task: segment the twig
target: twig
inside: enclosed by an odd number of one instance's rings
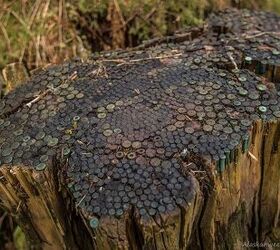
[[[58,87],[59,89],[59,85],[57,88],[49,88],[41,94],[39,95],[35,98],[26,104],[27,107],[31,108],[32,104],[33,104],[39,101],[40,100],[49,93],[51,92],[53,93]],[[78,75],[77,76],[77,71],[74,71],[72,75],[71,74],[67,80],[71,80],[72,81],[76,79]]]
[[[31,108],[32,104],[36,103],[37,102],[45,96],[50,92],[52,92],[52,91],[51,89],[47,89],[47,90],[43,92],[43,93],[39,95],[35,98],[26,104],[27,107]]]
[[[73,81],[73,80],[77,78],[77,71],[74,71],[72,75],[70,75],[68,79]]]
[[[184,116],[190,121],[194,121],[187,115]]]
[[[20,201],[16,209],[16,211],[17,213],[22,203],[22,201]]]
[[[147,25],[152,26],[154,27],[156,31],[158,31],[159,36],[162,37],[163,37],[163,36],[162,32],[159,31],[157,25],[153,22],[155,21],[150,20],[150,21],[147,20],[139,14],[137,12],[136,17],[137,17],[144,21]]]
[[[150,19],[150,16],[151,18],[154,14],[155,12],[156,14],[157,8],[155,7],[143,18],[146,20]]]
[[[91,73],[90,71],[90,75],[97,76],[101,76],[99,75],[104,76],[107,78],[108,78],[108,76],[106,68],[102,63],[103,62],[99,63],[99,65],[97,69],[94,69]]]
[[[248,152],[249,156],[255,160],[256,161],[257,161],[259,160],[255,157],[257,156],[254,156],[249,150]]]
[[[248,36],[244,36],[245,39],[250,39],[265,35],[267,34],[268,35],[279,35],[280,33],[280,32],[261,32],[259,33],[258,33],[254,35]]]
[[[226,54],[230,57],[229,58],[234,66],[235,69],[238,70],[238,67],[233,57],[231,52],[229,52]]]
[[[178,54],[171,55],[161,56],[155,57],[143,58],[139,59],[135,59],[125,62],[119,64],[116,66],[120,66],[124,64],[131,64],[144,61],[155,60],[159,59],[174,58],[182,55],[182,53],[178,53]]]
[[[86,193],[77,204],[76,206],[78,207],[82,202],[85,198],[86,197]]]

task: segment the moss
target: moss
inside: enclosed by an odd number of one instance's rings
[[[17,226],[13,234],[13,239],[15,246],[17,250],[26,250],[28,249],[26,240],[25,236],[23,232],[19,226]]]

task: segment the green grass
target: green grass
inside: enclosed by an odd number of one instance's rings
[[[269,10],[271,10],[275,12],[280,14],[280,1],[278,0],[269,0],[271,1],[266,1],[264,8],[264,9]]]
[[[13,239],[15,246],[17,250],[26,250],[28,249],[26,240],[25,236],[23,232],[19,226],[17,226],[13,234]]]

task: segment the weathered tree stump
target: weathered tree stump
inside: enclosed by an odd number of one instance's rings
[[[1,170],[0,184],[2,205],[13,215],[24,230],[32,248],[58,249],[242,249],[247,242],[265,244],[271,248],[279,244],[280,236],[279,226],[280,156],[279,142],[280,134],[280,95],[278,82],[280,78],[280,17],[268,13],[231,10],[212,16],[204,27],[185,31],[170,37],[146,43],[137,48],[124,51],[102,53],[94,56],[86,62],[73,61],[37,72],[31,79],[3,98],[0,104],[0,152]]]

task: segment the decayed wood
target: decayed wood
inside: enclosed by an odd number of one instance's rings
[[[280,158],[279,149],[280,125],[278,121],[274,121],[266,125],[262,151],[261,165],[262,171],[262,178],[260,198],[260,226],[261,238],[269,242],[274,241],[279,239],[279,210],[280,206],[279,193],[280,189],[279,185],[280,177]]]
[[[5,92],[8,92],[13,89],[22,84],[25,80],[29,78],[28,70],[26,69],[25,65],[21,62],[15,62],[17,63],[13,63],[6,65],[2,71],[3,76],[5,81]]]
[[[19,225],[23,227],[32,246],[36,248],[41,246],[45,249],[59,249],[65,245],[63,239],[65,233],[63,227],[63,211],[60,210],[63,208],[56,204],[59,200],[56,196],[57,191],[55,186],[52,182],[52,176],[47,173],[43,173],[39,174],[27,169],[23,169],[19,166],[12,169],[1,168],[1,171],[3,178],[14,181],[0,186],[4,192],[0,193],[1,198],[4,202],[4,205],[11,213],[15,215]]]
[[[220,245],[220,250],[227,246],[233,249],[242,249],[242,243],[250,241],[250,226],[252,226],[252,230],[256,229],[250,224],[254,222],[253,213],[252,209],[257,206],[258,198],[258,194],[261,178],[261,168],[260,163],[263,132],[263,125],[261,121],[257,121],[254,125],[251,135],[251,139],[252,143],[250,148],[246,152],[242,152],[242,145],[239,146],[236,151],[235,160],[228,167],[222,176],[217,176],[214,180],[214,188],[205,206],[205,211],[203,215],[201,226],[202,236],[202,242],[204,249],[213,249],[215,246]],[[256,158],[252,158],[251,153]],[[220,242],[224,240],[224,244]],[[259,232],[252,232],[254,234]]]

